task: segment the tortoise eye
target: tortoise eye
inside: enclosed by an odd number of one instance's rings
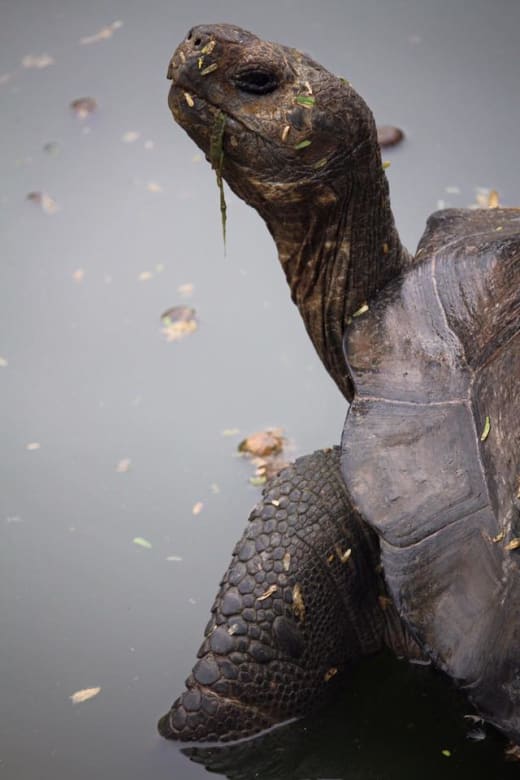
[[[251,94],[262,95],[272,93],[278,86],[278,80],[274,74],[264,70],[258,69],[250,69],[241,72],[235,76],[234,82],[236,87],[242,91]]]

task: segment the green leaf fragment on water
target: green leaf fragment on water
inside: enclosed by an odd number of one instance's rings
[[[480,439],[483,443],[487,438],[490,432],[491,426],[490,416],[486,416],[485,419],[484,425],[480,438]]]
[[[311,107],[315,105],[315,97],[308,95],[300,95],[295,98],[295,102],[303,106],[307,107]]]
[[[307,139],[305,139],[296,144],[294,147],[295,150],[299,150],[307,147],[311,145],[311,141]]]
[[[137,545],[147,549],[151,549],[152,548],[152,544],[146,539],[142,537],[136,537],[133,539],[133,543]]]
[[[391,162],[389,161],[383,161],[382,166],[383,170],[387,170],[391,166]]]
[[[266,484],[267,480],[266,476],[254,476],[250,477],[249,482],[254,486],[262,486]]]
[[[219,111],[217,115],[211,132],[209,157],[212,166],[216,173],[217,184],[220,194],[220,208],[224,247],[226,247],[226,216],[227,208],[224,191],[223,183],[222,170],[224,158],[223,142],[226,123],[226,117],[224,113]]]

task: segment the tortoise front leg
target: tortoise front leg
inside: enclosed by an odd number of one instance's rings
[[[339,467],[339,449],[335,448],[300,458],[271,481],[264,490],[262,499],[252,512],[244,534],[236,546],[212,608],[196,664],[186,682],[186,689],[158,724],[160,734],[168,739],[226,741],[245,737],[287,720],[305,714],[330,686],[330,681],[353,659],[379,649],[383,642],[385,618],[380,604],[381,580],[378,574],[379,552],[376,537],[361,523],[349,504]]]

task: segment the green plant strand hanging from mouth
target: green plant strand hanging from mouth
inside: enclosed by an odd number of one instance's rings
[[[222,174],[222,170],[224,157],[223,143],[226,121],[226,116],[220,110],[216,116],[214,124],[212,128],[210,140],[210,153],[209,155],[211,164],[216,173],[217,184],[220,194],[220,208],[224,247],[226,250],[226,217],[227,207],[225,198]]]

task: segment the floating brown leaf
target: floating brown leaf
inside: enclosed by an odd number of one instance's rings
[[[268,430],[253,433],[241,442],[238,446],[238,450],[243,453],[248,453],[257,456],[264,457],[279,453],[283,450],[284,439],[282,429],[266,429]]]
[[[27,199],[39,206],[45,214],[52,215],[59,211],[59,207],[54,198],[51,197],[47,192],[31,192],[27,195]]]
[[[404,138],[404,133],[400,128],[393,126],[381,126],[377,128],[377,136],[378,144],[383,148],[398,145]]]
[[[161,315],[162,331],[168,341],[178,341],[197,330],[198,326],[195,309],[184,306],[174,306]]]
[[[70,107],[77,117],[82,120],[86,118],[91,114],[97,110],[97,103],[95,99],[91,97],[82,97],[71,101]]]

